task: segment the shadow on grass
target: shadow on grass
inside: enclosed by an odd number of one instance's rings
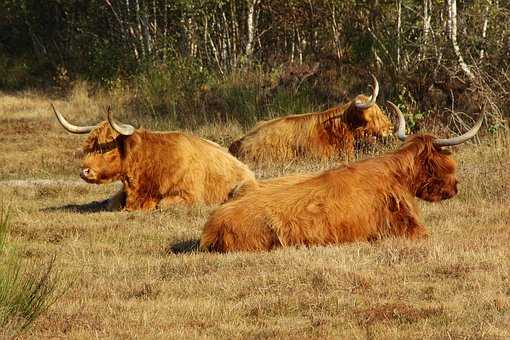
[[[41,211],[46,212],[65,212],[88,213],[93,213],[104,212],[108,211],[108,200],[104,200],[102,201],[94,201],[89,203],[79,204],[69,204],[61,206],[55,207],[50,207],[41,209]]]
[[[180,241],[176,243],[172,244],[168,247],[167,252],[169,254],[181,254],[190,253],[198,251],[199,243],[199,239],[190,239],[192,240],[188,240]]]

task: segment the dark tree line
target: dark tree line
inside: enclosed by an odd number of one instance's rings
[[[458,85],[447,78],[457,77],[462,84],[489,78],[497,83],[494,91],[507,91],[509,82],[510,36],[510,2],[498,0],[231,0],[0,0],[0,67],[5,75],[0,84],[3,88],[54,82],[61,78],[82,78],[102,82],[128,78],[156,65],[163,65],[178,60],[190,60],[199,68],[224,76],[236,70],[258,66],[269,72],[283,65],[311,65],[317,62],[337,66],[343,72],[361,73],[368,70],[396,84],[401,84],[418,97],[426,95],[432,85],[446,93]]]

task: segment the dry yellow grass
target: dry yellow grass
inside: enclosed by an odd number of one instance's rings
[[[119,185],[93,186],[80,181],[77,175],[79,163],[74,151],[82,145],[83,137],[66,134],[52,116],[47,99],[38,97],[1,95],[0,100],[0,201],[12,207],[11,241],[16,242],[25,259],[46,261],[55,253],[64,283],[71,285],[66,294],[22,336],[28,339],[55,338],[87,339],[96,338],[380,338],[393,339],[424,338],[510,338],[510,138],[504,135],[485,141],[479,146],[465,145],[455,151],[459,162],[460,194],[453,199],[436,204],[422,203],[423,219],[430,232],[429,239],[416,242],[400,239],[326,247],[282,249],[266,253],[237,253],[225,255],[189,252],[212,208],[201,206],[186,209],[181,207],[150,213],[115,213],[100,211],[99,201],[114,193]],[[56,102],[70,117],[84,123],[91,121],[79,115],[89,106],[99,116],[102,105],[76,94],[69,102]],[[301,162],[290,166],[258,170],[258,175],[263,177],[321,169],[332,165]],[[215,126],[198,130],[200,134],[223,141],[228,141],[233,130]],[[184,252],[170,253],[170,247]],[[33,180],[60,179],[56,182]]]

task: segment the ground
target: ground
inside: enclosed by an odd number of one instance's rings
[[[510,338],[510,138],[505,134],[484,137],[480,144],[469,143],[453,151],[459,164],[460,194],[455,198],[435,204],[421,202],[422,218],[431,236],[425,240],[388,239],[372,243],[365,242],[326,247],[290,248],[262,253],[211,254],[193,251],[211,207],[197,206],[190,208],[179,207],[150,213],[105,212],[101,202],[119,189],[119,183],[101,186],[87,184],[78,178],[79,149],[85,137],[69,134],[60,127],[51,113],[48,99],[40,95],[20,94],[0,94],[0,205],[11,210],[10,241],[15,243],[25,260],[46,264],[54,254],[63,294],[22,337],[28,339],[55,338],[85,339],[92,338],[384,338],[388,339],[429,338]],[[90,103],[84,108],[75,102],[56,101],[57,105],[73,122],[93,123],[102,117],[101,105]],[[263,177],[328,168],[334,164],[303,163],[258,170],[257,174]],[[216,125],[195,130],[200,134],[222,142],[231,139],[225,129]]]

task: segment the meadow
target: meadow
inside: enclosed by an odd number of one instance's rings
[[[0,204],[11,212],[8,240],[15,244],[24,261],[44,267],[55,257],[54,265],[63,295],[20,337],[26,339],[59,338],[73,339],[112,338],[162,339],[171,338],[306,338],[449,339],[468,338],[509,339],[510,332],[510,136],[503,132],[483,136],[479,141],[467,143],[453,150],[458,163],[459,195],[449,200],[437,203],[420,202],[423,220],[429,231],[428,239],[416,241],[392,238],[370,243],[364,242],[326,247],[288,248],[262,253],[211,254],[196,251],[194,247],[212,206],[177,207],[149,213],[135,212],[105,212],[103,201],[119,189],[120,183],[100,186],[90,185],[79,179],[80,151],[84,136],[71,135],[62,129],[50,110],[51,99],[73,123],[91,124],[103,119],[107,99],[74,94],[62,101],[32,92],[0,95]],[[196,127],[192,132],[226,145],[244,132],[241,125],[213,123]],[[320,164],[304,161],[282,166],[256,169],[257,176],[264,178],[300,172],[317,171],[339,165],[334,162]],[[141,117],[137,123],[148,128],[160,129],[173,128],[163,122]],[[371,151],[370,156],[398,147],[398,141]],[[9,336],[8,330],[0,330],[0,336]]]

